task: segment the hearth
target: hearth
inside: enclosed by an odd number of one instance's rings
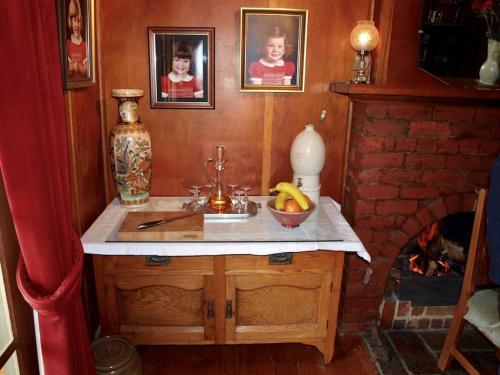
[[[397,102],[380,98],[376,100],[358,98],[353,101],[344,193],[342,201],[342,212],[356,232],[372,257],[370,266],[355,257],[347,256],[343,289],[343,302],[340,329],[344,332],[370,329],[380,315],[389,274],[402,251],[421,230],[450,215],[474,212],[477,189],[488,186],[492,162],[500,150],[499,110],[492,108],[421,102]],[[447,250],[435,256],[432,242],[423,254],[414,259],[415,263],[424,262],[422,273],[434,277],[439,273],[446,277],[445,284],[461,274],[462,261],[456,261],[456,250],[463,251],[452,243],[447,243]],[[412,306],[409,299],[396,307],[407,319],[406,325],[413,325],[443,327],[452,311],[452,306]],[[421,274],[418,283],[430,284],[429,289],[444,289],[449,296],[451,286],[435,286],[432,279],[426,279]],[[401,284],[411,283],[410,291],[416,288],[412,275],[400,271]],[[394,288],[388,292],[395,299],[399,299]],[[421,314],[423,310],[430,312],[427,317]],[[447,266],[439,264],[445,259]],[[442,316],[436,311],[447,312]]]

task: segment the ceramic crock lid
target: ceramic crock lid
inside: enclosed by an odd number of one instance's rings
[[[117,336],[108,336],[97,339],[92,345],[92,352],[96,369],[98,372],[110,373],[111,371],[115,372],[125,368],[130,365],[131,359],[132,361],[136,350],[131,343],[125,338]]]

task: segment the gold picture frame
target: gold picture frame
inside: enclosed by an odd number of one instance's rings
[[[64,88],[68,90],[92,86],[95,85],[95,15],[94,0],[57,0],[58,21],[60,45],[62,77]]]
[[[308,10],[297,9],[272,8],[241,8],[240,17],[240,91],[245,92],[304,92]]]

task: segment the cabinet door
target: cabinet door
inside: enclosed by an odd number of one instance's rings
[[[134,256],[130,257],[105,257],[103,270],[104,276],[104,295],[98,301],[105,306],[101,310],[109,324],[103,326],[104,333],[120,334],[130,338],[136,344],[165,344],[214,343],[214,313],[213,262],[212,257],[199,257],[195,258],[183,257],[170,258],[170,264],[148,265],[144,256]]]
[[[291,265],[270,265],[267,257],[238,256],[228,257],[226,264],[226,341],[242,343],[273,342],[308,342],[316,344],[323,341],[327,334],[329,310],[333,286],[332,257],[316,252],[312,253],[293,254],[294,259]]]

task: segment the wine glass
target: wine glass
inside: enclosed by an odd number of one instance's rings
[[[199,195],[201,191],[202,185],[194,184],[190,186],[189,193],[191,193],[193,196],[192,202],[189,204],[192,205],[194,210],[198,210],[201,208],[200,195]]]

